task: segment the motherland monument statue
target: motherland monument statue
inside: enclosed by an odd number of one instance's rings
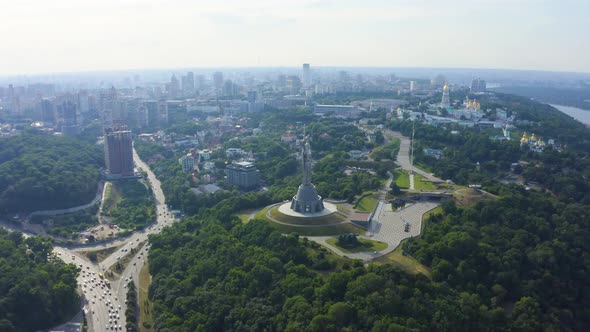
[[[297,193],[293,198],[291,202],[291,210],[304,214],[308,213],[312,214],[324,211],[324,206],[322,198],[317,192],[315,186],[311,183],[312,167],[311,163],[312,161],[312,157],[310,141],[310,138],[307,134],[304,138],[300,153],[300,158],[302,162],[303,175],[301,184],[298,189]]]

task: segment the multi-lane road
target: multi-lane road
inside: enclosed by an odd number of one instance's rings
[[[91,264],[90,269],[85,268],[96,273],[101,273],[116,264],[119,259],[126,255],[134,248],[136,252],[117,280],[112,280],[110,284],[110,290],[105,297],[107,302],[104,300],[93,303],[89,301],[90,308],[88,318],[90,331],[103,331],[109,324],[109,330],[116,330],[113,325],[118,329],[120,325],[125,329],[125,316],[127,285],[131,279],[139,287],[139,274],[146,261],[148,245],[138,246],[148,239],[148,234],[157,234],[167,225],[175,221],[165,205],[165,197],[161,189],[161,184],[147,165],[142,161],[134,150],[134,161],[136,166],[140,167],[147,173],[147,177],[152,189],[157,214],[156,223],[141,231],[136,232],[127,238],[112,242],[108,247],[116,246],[120,248],[102,261],[97,265],[91,263],[82,257],[78,258],[78,262],[85,261],[81,264]],[[105,246],[100,245],[95,248],[84,247],[83,250],[104,249]]]
[[[132,279],[139,288],[139,274],[147,259],[149,244],[142,244],[148,239],[148,235],[160,233],[164,227],[173,223],[175,219],[168,210],[165,204],[165,197],[161,189],[161,184],[147,165],[142,161],[134,149],[133,154],[135,165],[143,169],[147,174],[147,179],[151,186],[156,209],[156,223],[141,231],[134,232],[131,236],[113,241],[108,244],[97,244],[93,246],[85,246],[76,248],[54,247],[54,253],[66,263],[72,263],[79,267],[81,271],[77,279],[79,287],[83,295],[84,310],[86,314],[89,331],[121,331],[126,330],[125,314],[126,304],[127,284]],[[124,270],[116,280],[108,280],[103,277],[103,273],[115,264],[126,255],[130,253],[132,247],[136,251]],[[97,264],[92,262],[80,252],[105,249],[111,247],[121,247]]]

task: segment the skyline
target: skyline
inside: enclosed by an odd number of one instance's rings
[[[207,1],[112,0],[77,2],[70,0],[59,0],[49,3],[37,0],[29,0],[4,5],[0,20],[0,29],[19,33],[7,34],[3,42],[3,60],[0,64],[0,76],[175,68],[239,68],[296,67],[309,62],[315,67],[373,67],[501,69],[579,72],[590,72],[590,48],[583,33],[590,27],[590,3],[577,0],[556,2],[541,0],[452,0],[444,2],[426,1],[338,1],[294,0],[280,1],[262,0],[243,3],[236,0],[228,0],[209,5]]]

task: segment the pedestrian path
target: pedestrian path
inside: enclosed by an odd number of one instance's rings
[[[383,202],[379,202],[374,215],[371,220],[367,235],[359,236],[362,238],[384,242],[388,244],[387,248],[378,252],[345,253],[333,246],[327,243],[327,240],[334,237],[326,236],[307,236],[309,240],[316,242],[328,248],[338,255],[354,259],[360,259],[367,262],[391,252],[397,248],[404,239],[420,235],[422,226],[422,219],[424,214],[440,204],[433,202],[418,202],[410,205],[397,211],[393,211],[391,204],[387,204]],[[406,223],[410,225],[406,232]]]

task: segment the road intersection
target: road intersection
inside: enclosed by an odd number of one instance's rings
[[[60,247],[55,249],[66,262],[73,262],[86,271],[78,277],[78,283],[83,288],[84,296],[88,299],[87,318],[89,331],[120,330],[125,330],[125,319],[127,284],[132,279],[139,288],[139,274],[147,259],[149,244],[141,246],[139,245],[147,241],[149,235],[161,232],[164,227],[173,223],[174,219],[165,205],[165,197],[161,189],[161,184],[147,165],[142,161],[134,149],[133,154],[135,165],[143,169],[147,174],[147,180],[151,187],[156,208],[156,223],[141,231],[137,231],[127,238],[113,241],[107,245],[101,244],[70,250]],[[119,259],[132,249],[136,250],[131,260],[117,279],[110,282],[110,288],[106,286],[104,282],[98,282],[102,274],[118,263]],[[98,250],[122,246],[98,264],[90,262],[86,257],[81,255],[80,251]],[[84,284],[89,285],[89,277],[92,282],[85,290]]]

